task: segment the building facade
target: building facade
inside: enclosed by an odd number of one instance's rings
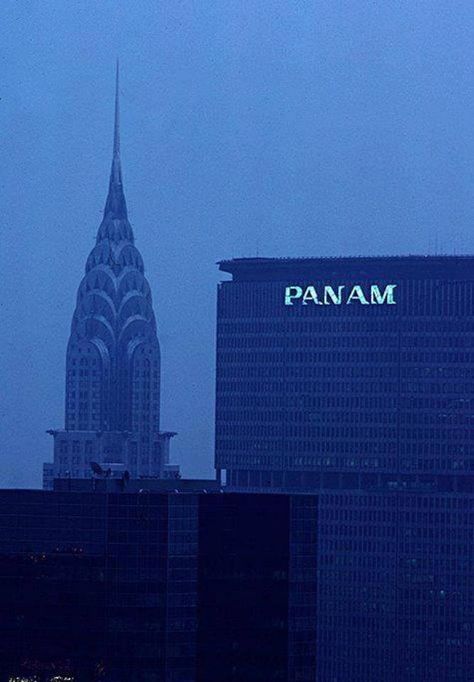
[[[65,429],[49,431],[54,439],[54,462],[44,464],[44,487],[51,489],[53,478],[59,476],[88,477],[92,475],[90,463],[95,462],[107,470],[111,464],[120,465],[133,476],[174,477],[178,475],[178,467],[169,463],[169,441],[176,433],[160,431],[160,351],[149,283],[145,277],[143,260],[134,243],[134,235],[128,217],[123,188],[120,153],[118,75],[117,69],[113,155],[108,194],[95,245],[87,259],[85,275],[80,283],[67,349],[66,366]]]
[[[426,680],[441,682],[474,679],[474,257],[411,257],[387,258],[239,259],[220,263],[221,270],[233,276],[219,285],[217,336],[216,469],[229,490],[318,493],[317,682],[411,682]]]
[[[109,492],[113,481],[101,480],[96,491],[91,480],[89,492],[29,491],[0,491],[0,682],[223,682],[313,681],[315,673],[316,520],[319,506],[316,496],[254,495],[195,492]]]
[[[346,490],[321,491],[319,495],[319,517],[317,535],[318,576],[317,599],[317,682],[332,680],[348,682],[415,682],[419,681],[458,682],[474,678],[474,495],[464,493],[426,493],[422,490],[402,491]]]
[[[375,258],[280,259],[242,259],[220,263],[221,271],[232,273],[232,280],[220,283],[218,298],[216,442],[216,469],[226,472],[227,484],[238,487],[305,490],[328,486],[359,487],[360,481],[383,486],[420,484],[445,490],[469,491],[474,471],[474,257],[425,257]]]

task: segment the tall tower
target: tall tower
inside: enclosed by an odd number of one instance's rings
[[[66,370],[65,429],[50,431],[54,438],[54,464],[44,464],[44,488],[52,487],[53,477],[83,478],[92,476],[91,461],[108,470],[128,471],[132,477],[148,477],[171,478],[179,475],[179,467],[169,464],[169,443],[174,432],[160,432],[160,352],[150,287],[145,277],[142,257],[134,244],[134,236],[128,217],[121,172],[119,117],[119,72],[117,63],[113,152],[109,186],[103,217],[97,234],[96,243],[87,260],[85,274],[79,286],[67,349]]]

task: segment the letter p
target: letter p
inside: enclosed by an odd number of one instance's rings
[[[301,298],[303,291],[301,287],[297,286],[289,286],[285,288],[285,306],[293,305],[293,300],[296,299]]]

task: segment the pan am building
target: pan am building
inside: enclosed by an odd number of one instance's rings
[[[216,451],[216,468],[226,472],[226,484],[240,488],[305,490],[318,488],[403,487],[423,485],[426,489],[466,490],[474,472],[474,257],[450,256],[290,259],[238,259],[220,262],[221,271],[232,274],[232,280],[220,283],[218,295]]]
[[[474,677],[474,257],[410,257],[381,258],[243,259],[220,262],[221,271],[232,274],[232,280],[220,283],[218,295],[216,441],[216,468],[230,490],[318,492],[318,515],[316,536],[317,589],[311,601],[316,613],[316,682],[463,682]]]

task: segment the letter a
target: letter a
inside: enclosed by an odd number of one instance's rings
[[[318,296],[316,290],[314,286],[308,286],[305,291],[303,297],[303,305],[307,305],[308,301],[308,300],[312,300],[314,304],[322,305],[323,304],[320,300],[319,302]]]
[[[349,304],[354,300],[358,300],[361,304],[368,305],[369,301],[365,297],[363,292],[361,286],[355,285],[352,290],[350,294],[346,303]]]

